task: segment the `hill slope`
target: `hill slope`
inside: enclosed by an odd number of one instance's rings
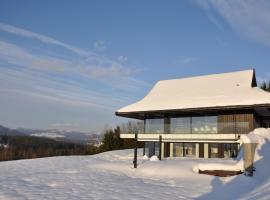
[[[145,200],[154,199],[205,199],[270,199],[270,176],[268,169],[270,158],[269,152],[270,148],[270,141],[266,138],[261,140],[262,142],[257,152],[261,156],[256,161],[255,165],[257,170],[254,177],[249,177],[242,175],[231,177],[222,178],[194,173],[192,170],[193,166],[199,163],[206,163],[210,162],[232,164],[237,161],[229,159],[194,159],[190,158],[180,159],[171,159],[154,162],[144,160],[140,155],[138,168],[134,169],[132,165],[133,151],[129,150],[112,151],[92,156],[82,156],[56,157],[28,160],[24,160],[4,162],[0,162],[0,180],[1,184],[0,195],[0,199],[105,199],[141,199]],[[266,133],[270,139],[270,133]]]

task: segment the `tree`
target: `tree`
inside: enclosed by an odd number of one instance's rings
[[[105,132],[102,141],[101,151],[107,151],[125,149],[134,148],[135,146],[135,140],[133,139],[124,139],[120,138],[120,134],[121,130],[119,126],[118,126],[114,129],[109,129],[105,130]],[[138,145],[138,147],[143,147],[143,143],[139,142]],[[126,126],[130,128],[131,123],[127,123]],[[132,130],[135,130],[134,126],[133,128],[132,126]],[[131,133],[133,132],[128,132]]]
[[[270,81],[269,79],[267,86],[267,91],[270,92]]]
[[[264,80],[260,87],[262,89],[266,91],[269,89],[267,86],[265,81]]]

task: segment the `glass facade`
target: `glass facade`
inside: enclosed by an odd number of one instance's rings
[[[163,118],[145,119],[145,134],[164,134],[162,133],[170,134],[168,133],[175,134],[215,134],[219,133],[224,134],[240,134],[247,133],[253,129],[253,115],[249,114],[239,114],[235,115],[230,115],[208,116],[203,116],[181,117]]]
[[[183,151],[183,143],[173,143],[173,156],[176,157],[183,157],[184,156]]]
[[[170,146],[170,143],[164,143],[163,156],[166,157],[170,157],[170,155],[174,157],[206,157],[204,156],[211,158],[233,158],[237,157],[239,148],[239,144],[235,143],[195,143],[180,142],[172,143],[171,142],[172,146]],[[145,142],[145,154],[149,157],[153,156],[154,155],[159,156],[159,149],[160,147],[159,142]],[[209,148],[195,149],[202,145],[201,148],[202,147],[206,146],[204,145],[207,144]],[[200,156],[200,150],[201,151],[201,155],[203,156]]]
[[[217,116],[205,116],[201,117],[192,117],[192,133],[200,133],[198,134],[205,133],[210,133],[214,134],[217,133],[217,125],[218,123]]]
[[[196,144],[194,143],[184,143],[184,156],[187,157],[192,157],[196,156]]]
[[[176,157],[195,157],[196,155],[196,144],[194,143],[173,143],[173,156]]]
[[[184,117],[180,118],[171,118],[170,121],[170,133],[175,134],[182,134],[191,133],[191,117]]]
[[[237,157],[238,153],[238,144],[223,144],[224,146],[224,158],[233,158]]]
[[[162,118],[155,118],[153,119],[146,119],[145,122],[145,133],[148,134],[162,134],[164,131],[164,119]]]
[[[209,157],[212,158],[235,158],[237,156],[238,152],[238,144],[232,143],[210,143],[209,146]]]
[[[219,148],[219,144],[214,143],[212,144],[213,143],[209,144],[209,151],[210,155],[208,156],[211,158],[218,158],[219,157],[219,153],[220,149]]]
[[[146,156],[150,157],[154,155],[159,156],[159,142],[145,142],[145,155],[148,155]]]

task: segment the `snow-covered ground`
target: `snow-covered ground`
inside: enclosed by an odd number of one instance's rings
[[[270,141],[264,138],[264,142],[256,152],[262,156],[257,159],[255,165],[257,170],[254,177],[249,177],[242,175],[232,177],[222,178],[195,173],[192,168],[200,163],[218,163],[232,165],[238,162],[230,159],[197,159],[193,158],[173,159],[158,161],[143,160],[143,156],[139,156],[138,168],[134,169],[132,164],[133,154],[132,150],[113,151],[91,156],[81,156],[59,157],[3,162],[0,163],[0,199],[86,199],[98,199],[102,200],[117,199],[145,200],[152,199],[156,200],[161,199],[227,199],[270,199],[270,174],[269,170],[270,158]],[[142,155],[141,150],[138,154]]]

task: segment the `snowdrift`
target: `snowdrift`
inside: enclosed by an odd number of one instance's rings
[[[244,135],[242,135],[239,141],[240,145],[248,143],[256,143],[257,145],[256,149],[255,150],[254,160],[254,164],[256,171],[256,175],[262,178],[265,177],[265,173],[268,168],[268,166],[270,162],[270,145],[268,144],[270,140],[270,129],[260,128],[258,128],[248,134]],[[244,170],[244,160],[243,149],[241,146],[239,154],[235,161],[235,163],[226,164],[220,163],[208,163],[198,164],[193,167],[193,171],[198,173],[200,171],[214,171],[212,170],[221,171],[239,171],[243,172]],[[263,162],[259,162],[262,160],[263,158]]]

